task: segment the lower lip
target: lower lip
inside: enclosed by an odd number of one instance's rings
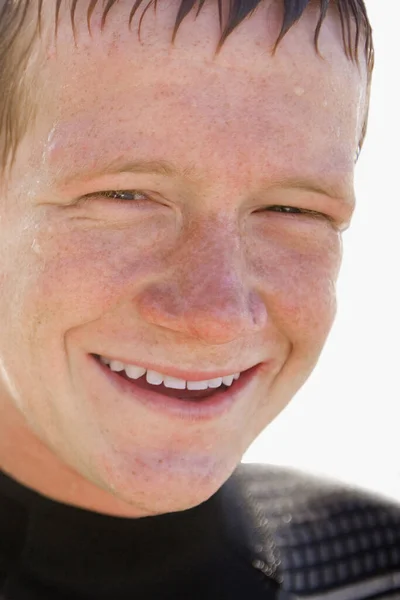
[[[116,390],[121,393],[131,401],[136,401],[150,410],[165,414],[172,417],[191,420],[211,420],[221,417],[231,410],[251,387],[262,364],[257,365],[242,374],[239,379],[234,381],[231,387],[204,399],[196,400],[184,400],[174,397],[165,396],[155,391],[139,388],[135,383],[125,379],[101,363],[97,358],[90,356],[91,359]]]

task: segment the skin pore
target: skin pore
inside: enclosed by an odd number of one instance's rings
[[[125,25],[132,2],[122,1],[110,13],[105,30],[100,32],[100,13],[93,16],[91,37],[87,30],[84,9],[78,9],[76,45],[67,14],[61,16],[56,45],[51,32],[51,13],[45,25],[37,83],[40,102],[38,121],[20,145],[14,168],[2,191],[0,252],[2,257],[0,305],[3,322],[0,343],[0,467],[21,482],[53,499],[107,514],[133,517],[187,509],[207,499],[226,481],[251,443],[288,403],[313,370],[333,322],[335,311],[335,285],[341,261],[341,233],[349,224],[354,207],[353,170],[365,110],[366,68],[348,61],[343,51],[339,21],[333,10],[322,27],[319,57],[312,43],[317,13],[310,9],[284,39],[273,57],[269,52],[279,29],[279,13],[274,2],[268,0],[230,37],[215,60],[214,53],[219,37],[217,8],[210,2],[195,20],[191,16],[181,25],[174,48],[169,44],[178,2],[166,3],[145,15],[141,39]],[[116,393],[88,360],[92,354],[129,359],[131,363],[190,370],[234,372],[265,363],[239,399],[225,415],[204,422],[160,415]],[[130,190],[129,200],[99,196],[99,192]]]

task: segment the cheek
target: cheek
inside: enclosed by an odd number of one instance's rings
[[[259,240],[251,261],[254,274],[263,289],[270,317],[281,332],[295,344],[300,341],[310,345],[325,339],[332,325],[336,310],[336,283],[341,261],[341,237],[333,230],[323,231],[297,239],[296,243],[286,238],[285,231],[278,235],[268,237],[268,243]]]
[[[282,328],[290,328],[293,332],[291,336],[293,343],[298,337],[302,338],[306,335],[309,340],[325,338],[332,325],[336,310],[336,269],[332,268],[325,260],[301,257],[297,257],[293,264],[290,277],[285,278],[286,285],[282,282],[282,289],[285,289],[285,296],[281,298],[282,314]]]
[[[64,328],[74,327],[100,318],[113,307],[130,281],[141,282],[153,267],[148,248],[138,240],[132,243],[132,236],[126,232],[79,231],[57,236],[57,240],[47,240],[41,244],[42,256],[37,257],[36,278],[34,285],[29,292],[29,303],[40,311],[45,319],[57,320]],[[132,300],[135,293],[132,288]]]
[[[2,334],[0,341],[0,366],[7,377],[13,398],[28,398],[30,393],[24,386],[33,381],[43,389],[47,387],[50,398],[57,380],[66,385],[65,345],[70,331],[102,320],[108,311],[113,309],[120,299],[122,292],[127,292],[128,272],[133,281],[142,280],[151,268],[151,260],[142,260],[146,253],[145,244],[132,246],[132,236],[123,231],[112,233],[104,231],[66,231],[56,227],[50,236],[48,227],[42,227],[33,240],[31,228],[28,235],[16,236],[7,264],[3,264],[2,275],[5,285],[0,294],[0,309],[3,315]],[[51,377],[42,378],[46,372]],[[132,288],[132,301],[135,292]],[[96,323],[95,330],[100,330]],[[17,262],[11,256],[17,257]]]

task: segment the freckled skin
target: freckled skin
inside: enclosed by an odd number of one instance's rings
[[[112,515],[136,516],[181,510],[205,501],[228,478],[251,443],[288,403],[314,369],[335,315],[335,285],[341,261],[341,228],[350,221],[353,208],[353,168],[364,108],[365,68],[354,66],[344,57],[338,20],[331,14],[321,33],[323,60],[315,54],[312,41],[316,15],[310,11],[284,40],[274,58],[266,51],[277,35],[272,21],[265,28],[268,1],[230,38],[218,58],[211,61],[218,37],[216,8],[210,5],[197,19],[184,22],[173,50],[169,44],[174,12],[172,5],[146,16],[142,46],[124,24],[129,3],[122,2],[113,10],[103,35],[97,30],[95,14],[92,39],[84,29],[84,15],[78,14],[78,45],[74,48],[67,18],[61,20],[57,51],[50,40],[38,80],[42,93],[38,122],[21,145],[14,170],[2,196],[0,250],[2,335],[0,341],[0,467],[22,482],[55,499]],[[225,417],[209,422],[185,422],[156,415],[138,404],[125,402],[86,367],[89,353],[127,356],[151,363],[190,369],[236,370],[271,359],[271,368],[263,370],[248,391]],[[167,160],[182,170],[192,169],[188,177],[128,173],[106,174],[104,164],[116,160]],[[114,189],[137,190],[148,196],[143,201],[121,203],[97,197],[79,201],[85,194]],[[275,205],[293,206],[327,215],[286,214],[269,209]],[[301,177],[327,193],[311,191],[290,182]]]

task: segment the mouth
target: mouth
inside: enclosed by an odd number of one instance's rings
[[[261,363],[233,376],[224,377],[222,383],[215,378],[208,381],[215,385],[219,383],[218,387],[208,387],[204,389],[189,389],[197,386],[194,381],[191,387],[190,382],[182,389],[171,388],[168,380],[151,383],[152,379],[144,373],[140,376],[140,370],[136,374],[136,378],[129,377],[124,369],[114,370],[109,366],[111,362],[97,355],[90,355],[90,357],[108,380],[117,390],[130,400],[138,401],[149,409],[164,412],[175,416],[205,419],[214,418],[225,413],[243,396],[243,392],[248,388],[262,365]],[[200,384],[204,382],[196,382]]]

